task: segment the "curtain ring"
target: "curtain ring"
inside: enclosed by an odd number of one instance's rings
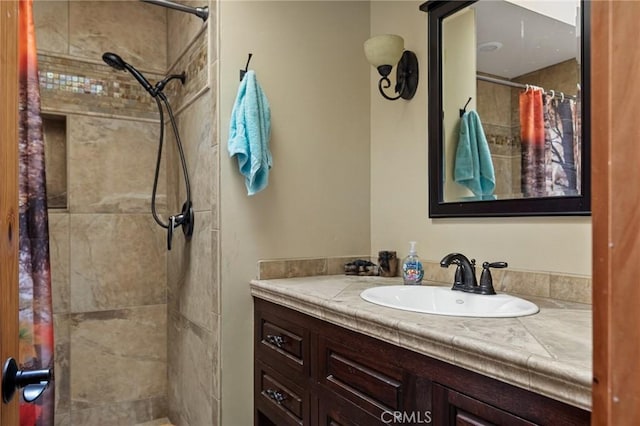
[[[564,94],[563,92],[559,92],[561,93],[561,101],[564,102],[565,98]]]
[[[554,99],[555,97],[555,92],[552,88],[550,91],[551,95],[551,99]]]

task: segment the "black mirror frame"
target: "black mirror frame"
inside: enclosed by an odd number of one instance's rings
[[[504,200],[453,202],[443,202],[443,167],[442,120],[443,115],[442,104],[442,22],[444,18],[472,4],[478,0],[462,1],[431,0],[421,5],[420,10],[428,13],[428,117],[429,218],[536,216],[587,216],[591,214],[591,190],[590,107],[590,1],[581,0],[581,85],[583,89],[581,95],[582,163],[581,196],[510,199]]]

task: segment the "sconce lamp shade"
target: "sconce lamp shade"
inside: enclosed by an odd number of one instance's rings
[[[364,42],[364,47],[365,55],[369,63],[376,68],[381,77],[378,83],[379,92],[387,100],[396,100],[401,98],[407,100],[412,99],[416,91],[418,83],[418,63],[417,58],[414,52],[404,50],[404,39],[398,35],[386,34],[372,37]],[[391,87],[391,82],[389,76],[394,66],[396,67],[396,84],[394,88],[396,95],[392,96],[387,95],[384,90]]]
[[[372,65],[377,68],[384,65],[388,65],[395,66],[399,61],[404,50],[404,39],[398,35],[386,34],[372,37],[364,43],[364,49],[367,60]]]

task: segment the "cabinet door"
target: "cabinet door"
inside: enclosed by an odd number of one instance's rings
[[[530,426],[535,424],[512,414],[456,391],[437,384],[433,384],[433,417],[434,425],[439,426],[502,426]]]

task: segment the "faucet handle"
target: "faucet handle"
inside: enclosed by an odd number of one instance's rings
[[[505,268],[509,265],[505,262],[484,262],[482,265],[483,269],[480,280],[479,286],[477,292],[481,294],[488,295],[492,295],[496,294],[494,288],[493,289],[492,276],[489,268]]]

